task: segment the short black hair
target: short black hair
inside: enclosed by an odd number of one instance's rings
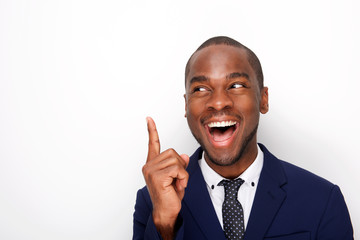
[[[259,60],[255,53],[244,45],[233,39],[226,36],[216,36],[218,37],[214,37],[207,40],[198,47],[196,51],[192,54],[188,61],[186,65],[185,72],[185,85],[187,76],[188,75],[190,70],[189,68],[190,61],[195,53],[204,48],[214,45],[226,45],[240,48],[245,50],[247,54],[248,61],[250,65],[254,71],[256,75],[260,89],[264,88],[263,87],[263,74],[261,65]]]

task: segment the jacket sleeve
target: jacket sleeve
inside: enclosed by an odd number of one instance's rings
[[[157,230],[153,221],[152,214],[151,215],[152,209],[152,205],[150,197],[147,191],[146,187],[141,189],[137,192],[137,197],[135,205],[135,211],[133,215],[133,240],[162,240],[161,236]],[[179,216],[179,227],[176,235],[175,240],[182,240],[183,238],[184,228],[181,216]]]
[[[326,209],[322,217],[318,230],[318,236],[316,239],[322,240],[323,239],[331,239],[336,240],[340,239],[345,240],[353,240],[353,230],[349,213],[343,196],[338,186],[334,185],[334,186],[330,194]]]

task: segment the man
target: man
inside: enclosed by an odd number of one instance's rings
[[[208,40],[201,45],[190,58],[186,66],[185,79],[185,106],[187,121],[192,133],[201,146],[190,158],[186,154],[179,155],[173,148],[160,153],[160,143],[155,124],[151,118],[147,118],[149,137],[149,145],[147,161],[143,168],[143,172],[147,186],[138,191],[134,216],[134,239],[241,239],[254,240],[261,239],[286,240],[325,239],[342,240],[353,239],[353,232],[348,211],[340,190],[337,186],[311,173],[276,158],[262,145],[257,143],[257,130],[260,113],[265,114],[268,110],[268,88],[263,86],[263,76],[259,60],[251,50],[231,38],[225,37],[216,37]]]

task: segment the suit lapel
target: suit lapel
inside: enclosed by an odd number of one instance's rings
[[[200,168],[198,164],[198,160],[201,156],[202,152],[201,149],[198,149],[191,158],[191,160],[188,169],[189,175],[190,175],[188,184],[185,195],[183,201],[201,230],[207,239],[213,239],[226,240],[224,233],[219,222],[207,189],[206,184],[204,179]]]
[[[262,144],[260,147],[264,153],[264,163],[262,171],[260,177],[257,189],[248,224],[246,230],[245,236],[245,240],[252,240],[263,239],[274,218],[283,202],[286,197],[286,192],[281,188],[286,182],[286,178],[281,165],[278,159],[271,154]]]

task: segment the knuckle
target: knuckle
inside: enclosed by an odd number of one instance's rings
[[[146,185],[150,186],[154,186],[154,182],[155,183],[157,178],[155,173],[154,175],[152,172],[147,171],[145,175],[144,173],[144,177],[145,179]]]
[[[144,176],[147,176],[149,174],[148,171],[148,166],[146,165],[145,164],[142,168],[142,172]]]
[[[178,172],[182,170],[183,169],[181,165],[177,164],[175,165],[174,166],[174,170]]]
[[[155,179],[154,175],[150,174],[149,176],[148,174],[148,181],[151,183],[155,182],[154,181],[154,177]]]
[[[160,145],[160,143],[159,139],[152,139],[151,141],[150,139],[148,145],[152,147],[153,146],[157,146],[159,143]]]
[[[172,148],[170,148],[166,150],[166,152],[168,155],[172,155],[176,154],[176,151]]]
[[[172,157],[168,159],[169,163],[172,165],[176,164],[177,160],[176,158]]]
[[[172,170],[173,170],[177,172],[179,171],[179,166],[176,164],[172,166]]]

